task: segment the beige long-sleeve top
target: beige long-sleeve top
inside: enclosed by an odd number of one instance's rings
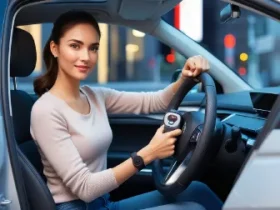
[[[163,90],[152,92],[139,93],[133,92],[122,92],[107,88],[91,88],[87,86],[81,87],[81,91],[86,95],[90,105],[90,113],[85,115],[77,112],[70,107],[66,102],[59,98],[48,92],[41,96],[35,103],[32,109],[31,116],[31,125],[30,130],[33,138],[39,149],[44,169],[44,173],[47,179],[47,184],[56,203],[79,199],[89,202],[117,188],[118,184],[114,176],[112,169],[107,169],[107,152],[112,140],[112,131],[108,119],[107,113],[148,113],[161,111],[165,111],[170,101],[173,96],[172,85],[170,85]]]

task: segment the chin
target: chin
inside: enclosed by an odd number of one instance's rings
[[[78,80],[84,80],[88,77],[88,73],[79,73],[72,76],[74,77],[74,78]]]
[[[76,79],[81,81],[86,79],[87,78],[87,74],[86,76],[82,76],[76,77]]]

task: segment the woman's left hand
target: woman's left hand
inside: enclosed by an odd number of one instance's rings
[[[208,71],[210,68],[209,62],[203,57],[199,55],[191,57],[188,59],[187,60],[182,71],[182,73],[181,78],[184,79],[188,77],[196,77],[200,74],[205,71]]]

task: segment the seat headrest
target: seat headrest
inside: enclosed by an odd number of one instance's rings
[[[15,28],[13,35],[11,54],[10,71],[10,76],[13,77],[26,77],[30,75],[33,71],[35,67],[36,63],[36,52],[35,43],[31,34],[24,30],[17,28]]]

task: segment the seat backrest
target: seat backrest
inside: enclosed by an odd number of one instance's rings
[[[36,145],[32,139],[30,132],[30,116],[32,107],[35,101],[29,94],[21,90],[11,90],[11,97],[13,117],[13,122],[15,135],[18,146],[26,157],[31,163],[35,168],[42,178],[46,181],[46,179],[43,173],[43,167],[38,150]]]
[[[55,208],[55,204],[50,192],[45,182],[43,174],[43,167],[41,162],[41,158],[36,145],[30,134],[30,116],[32,107],[35,101],[29,94],[21,90],[14,89],[16,90],[11,90],[11,97],[13,116],[13,122],[16,140],[18,147],[18,153],[20,161],[25,182],[25,186],[29,202],[31,209],[50,210]],[[11,57],[10,76],[14,78],[17,77],[27,77],[33,72],[36,62],[36,50],[33,38],[29,33],[16,27],[13,34],[13,39]]]

